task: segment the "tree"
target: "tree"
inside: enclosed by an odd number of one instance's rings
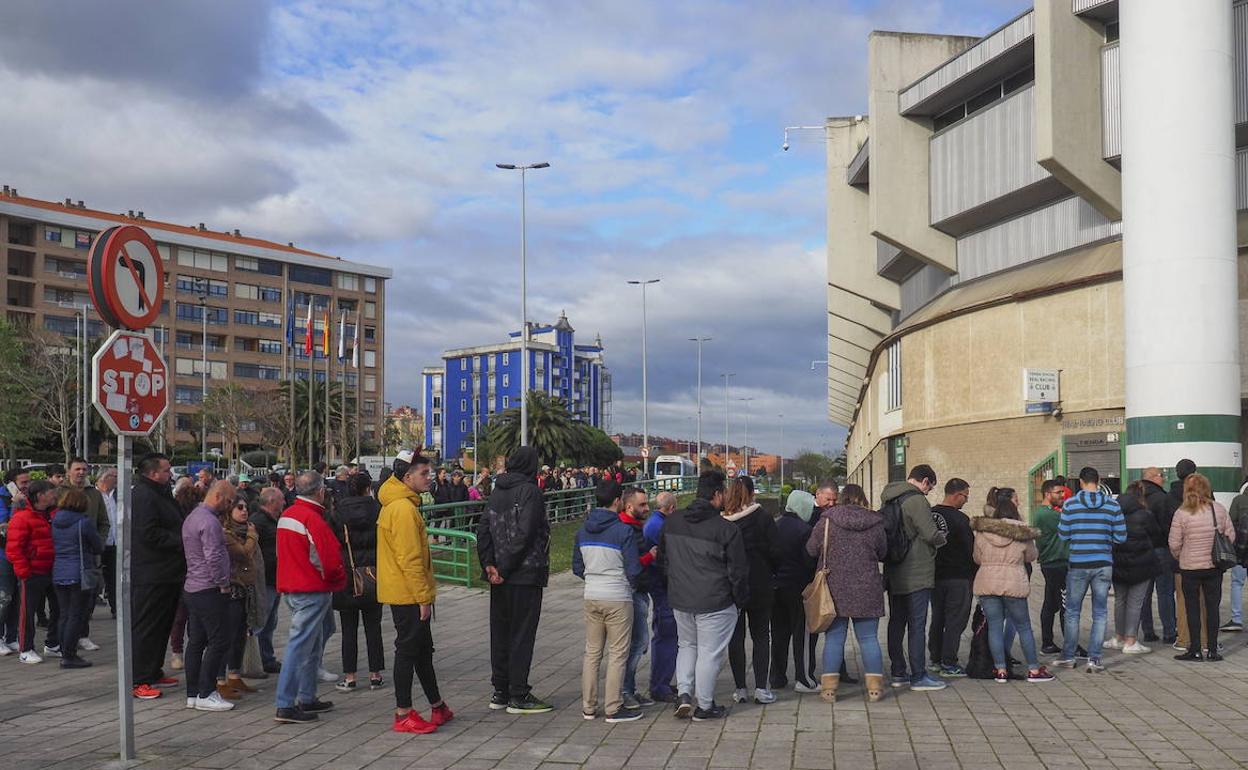
[[[215,426],[222,434],[227,455],[231,459],[239,457],[239,444],[244,422],[251,422],[254,418],[254,404],[261,400],[256,393],[236,384],[232,383],[210,389],[201,408],[201,415],[206,418],[210,430]]]
[[[289,390],[289,381],[281,384],[274,390],[265,392],[264,397],[256,399],[252,411],[252,416],[256,423],[257,429],[271,447],[278,448],[282,455],[291,466],[295,467],[297,458],[294,440],[291,430]]]
[[[620,447],[602,430],[585,423],[577,423],[581,436],[581,448],[574,462],[578,465],[602,468],[610,466],[616,462],[623,459],[623,453]]]
[[[38,435],[36,422],[32,417],[34,406],[30,390],[25,381],[28,376],[24,359],[26,346],[24,336],[6,320],[0,319],[0,391],[0,452],[11,461],[16,459],[19,445],[25,444]]]
[[[80,357],[77,350],[58,335],[46,332],[33,332],[26,341],[25,377],[20,378],[32,406],[33,417],[43,428],[55,434],[59,439],[66,465],[73,455],[77,431]]]
[[[843,452],[839,458],[833,458],[825,454],[807,450],[801,450],[795,458],[787,463],[787,468],[793,472],[794,476],[803,478],[807,483],[816,484],[829,481],[835,481],[844,477],[845,469]]]
[[[581,448],[582,433],[572,419],[564,400],[539,391],[530,391],[528,399],[528,431],[529,445],[536,449],[543,464],[556,464],[561,459],[576,456]],[[485,434],[478,451],[481,459],[508,455],[520,445],[520,411],[517,406],[496,414],[485,427]]]

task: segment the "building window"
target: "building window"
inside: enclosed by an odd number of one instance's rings
[[[204,369],[202,360],[198,359],[178,357],[175,362],[175,370],[178,375],[185,376],[202,376]],[[208,361],[208,375],[211,380],[225,380],[227,368],[225,362]]]
[[[332,273],[330,270],[301,265],[291,265],[289,269],[289,276],[292,281],[329,287],[333,286]]]
[[[372,302],[364,302],[364,316],[366,319],[373,320],[376,318],[376,303]]]
[[[259,286],[259,300],[266,302],[280,302],[282,299],[282,293],[280,289],[271,287]]]
[[[175,403],[180,404],[200,404],[202,401],[202,392],[200,388],[178,385],[175,389]]]
[[[368,392],[375,392],[377,388],[376,375],[365,375],[364,380],[364,389]]]
[[[502,363],[504,366],[509,365],[510,356],[508,352],[504,352],[502,355]]]
[[[250,378],[277,381],[280,377],[280,369],[276,367],[242,363],[235,363],[234,368],[234,376],[240,378]]]
[[[240,431],[244,433],[253,433],[257,432],[257,421],[249,419],[244,419],[239,422]]]
[[[902,369],[900,340],[896,340],[888,347],[888,389],[886,401],[886,411],[898,410],[902,405]]]
[[[251,311],[235,310],[235,323],[242,325],[253,325],[273,327],[280,327],[282,324],[282,318],[279,314]]]
[[[375,327],[370,327],[366,326],[364,329],[364,340],[372,342],[375,341],[376,335],[376,331]]]
[[[182,248],[181,246],[178,250],[178,265],[197,269],[224,272],[228,272],[228,260],[227,255],[217,252],[210,252],[206,250]]]
[[[372,368],[376,366],[376,351],[368,350],[364,350],[364,363],[365,367]]]
[[[352,291],[358,291],[359,287],[359,280],[357,275],[345,273],[338,273],[338,289]]]
[[[467,411],[467,399],[460,399],[460,412]]]
[[[509,374],[505,373],[502,376],[502,387],[509,387],[510,381]]]
[[[283,344],[281,341],[260,339],[257,344],[258,352],[268,354],[281,354],[283,351]]]
[[[467,431],[467,420],[460,420],[460,430],[462,434]]]
[[[507,396],[502,396],[502,407],[505,409],[509,408],[510,404],[510,398]]]
[[[434,413],[432,416],[432,424],[435,428],[441,426],[441,413]]]
[[[191,431],[195,430],[194,415],[190,414],[180,413],[175,415],[175,429],[179,431]]]
[[[177,310],[176,317],[180,320],[199,322],[203,320],[205,309],[207,314],[207,321],[211,324],[228,324],[228,309],[209,306],[204,307],[197,304],[181,302],[177,304]]]
[[[277,276],[282,276],[282,263],[275,261],[261,258],[241,256],[235,256],[235,265],[236,269],[242,271],[259,273],[264,275]]]
[[[441,397],[436,395],[432,398],[432,408],[435,410],[439,410],[441,407]]]
[[[176,289],[178,293],[195,295],[206,294],[211,297],[228,297],[228,282],[223,281],[199,279],[189,276],[179,276],[176,282]]]
[[[372,277],[364,277],[364,288],[367,293],[376,293],[376,279]]]
[[[460,392],[467,392],[468,388],[468,383],[466,379],[460,379]]]
[[[236,298],[251,300],[258,300],[259,296],[259,286],[250,284],[235,283],[235,294]]]

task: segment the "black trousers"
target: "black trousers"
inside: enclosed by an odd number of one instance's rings
[[[543,589],[538,586],[504,584],[490,586],[490,644],[492,673],[491,680],[494,691],[506,694],[511,698],[525,698],[532,692],[528,680],[541,610]]]
[[[49,647],[57,647],[59,643],[59,605],[55,599],[51,575],[32,575],[21,582],[21,613],[19,621],[20,651],[33,651],[36,626],[35,620],[37,614],[44,606],[46,600],[50,607],[48,627],[45,644]]]
[[[60,614],[59,637],[63,658],[72,659],[77,657],[79,640],[85,635],[88,617],[93,607],[95,599],[94,592],[83,591],[79,583],[67,585],[59,585],[55,587]]]
[[[788,587],[777,587],[774,592],[774,601],[771,618],[771,653],[770,684],[773,689],[781,689],[787,685],[787,663],[790,652],[794,660],[794,681],[812,684],[807,669],[808,656],[805,649],[807,641],[806,628],[801,586]]]
[[[184,659],[187,697],[208,697],[216,688],[216,681],[230,642],[227,616],[230,598],[214,587],[201,591],[183,593],[183,600],[187,609],[187,636]]]
[[[353,674],[358,671],[358,629],[361,618],[363,622],[369,672],[378,672],[385,669],[381,627],[382,607],[378,602],[361,601],[360,607],[339,609],[342,634],[342,650],[343,672]]]
[[[116,616],[116,546],[105,546],[101,559],[101,563],[104,581],[103,589],[112,615]]]
[[[936,580],[931,597],[931,616],[928,638],[930,660],[946,666],[958,666],[960,640],[969,620],[972,606],[972,587],[969,579]]]
[[[133,684],[153,684],[163,677],[162,667],[174,618],[182,592],[180,583],[152,583],[131,585],[132,635]]]
[[[222,663],[224,668],[219,666],[215,673],[221,677],[228,671],[236,673],[240,672],[247,639],[246,610],[246,599],[242,597],[236,598],[231,598],[227,595],[223,621],[226,638],[226,653]]]
[[[728,657],[736,688],[743,689],[747,688],[745,642],[747,622],[752,643],[752,659],[756,689],[766,689],[769,685],[769,672],[771,656],[770,622],[772,610],[770,605],[743,609],[738,615],[737,622],[729,644]]]
[[[433,663],[433,644],[430,620],[420,620],[420,605],[391,605],[392,617],[396,631],[394,667],[394,679],[396,707],[402,709],[412,707],[413,674],[418,679],[431,706],[440,703],[441,699]]]
[[[1041,646],[1054,645],[1053,621],[1056,615],[1063,629],[1065,624],[1065,591],[1068,569],[1066,565],[1061,566],[1042,566],[1041,569],[1045,582],[1043,603],[1040,612]]]
[[[1215,568],[1203,570],[1182,570],[1182,588],[1185,604],[1186,619],[1189,631],[1189,639],[1192,646],[1198,648],[1201,635],[1200,597],[1203,592],[1206,612],[1205,622],[1207,630],[1208,652],[1212,653],[1217,651],[1217,637],[1220,620],[1219,606],[1221,598],[1223,573]]]

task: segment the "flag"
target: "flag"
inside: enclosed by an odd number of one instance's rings
[[[352,347],[352,367],[358,369],[359,367],[359,346],[360,324],[360,311],[357,309],[357,320],[355,325],[353,342]]]
[[[345,328],[346,312],[345,310],[341,312],[340,320],[337,357],[339,362],[343,362],[345,359],[345,351],[344,347],[345,343]]]
[[[306,322],[304,345],[304,352],[306,356],[312,356],[313,350],[313,329],[314,325],[313,318],[313,309],[312,300],[309,298]]]
[[[331,346],[330,337],[331,325],[330,314],[328,306],[324,312],[323,354],[328,358],[331,352]]]
[[[293,347],[295,339],[295,325],[296,323],[293,297],[289,297],[288,301],[286,325],[286,343],[288,347]]]

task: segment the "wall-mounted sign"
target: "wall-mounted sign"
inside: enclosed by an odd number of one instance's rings
[[[1059,369],[1025,369],[1023,371],[1023,401],[1028,402],[1060,402],[1059,381]]]

